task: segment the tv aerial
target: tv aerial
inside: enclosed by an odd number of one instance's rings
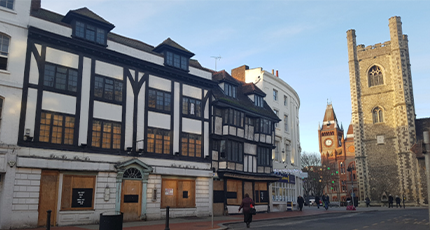
[[[217,69],[217,61],[221,59],[221,56],[212,56],[210,57],[215,59],[215,72]]]

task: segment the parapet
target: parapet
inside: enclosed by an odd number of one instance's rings
[[[387,41],[383,43],[378,43],[374,45],[370,45],[366,47],[362,44],[358,45],[357,48],[358,58],[360,59],[382,55],[387,54],[391,52],[391,41]]]

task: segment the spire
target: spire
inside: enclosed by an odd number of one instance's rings
[[[331,103],[327,105],[323,121],[323,125],[328,125],[335,124],[336,127],[337,125],[337,119],[332,105]]]

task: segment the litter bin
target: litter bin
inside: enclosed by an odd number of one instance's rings
[[[292,211],[293,209],[293,202],[287,202],[287,207],[286,211]]]
[[[123,213],[119,212],[105,212],[100,214],[100,219],[99,230],[122,230],[123,226]]]

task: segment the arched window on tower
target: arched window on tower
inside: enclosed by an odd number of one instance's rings
[[[383,110],[379,107],[377,107],[373,109],[372,114],[373,119],[373,123],[379,123],[383,122]]]
[[[383,80],[383,76],[381,68],[377,66],[372,66],[369,71],[368,74],[368,79],[369,87],[380,85],[381,85],[384,83]]]

